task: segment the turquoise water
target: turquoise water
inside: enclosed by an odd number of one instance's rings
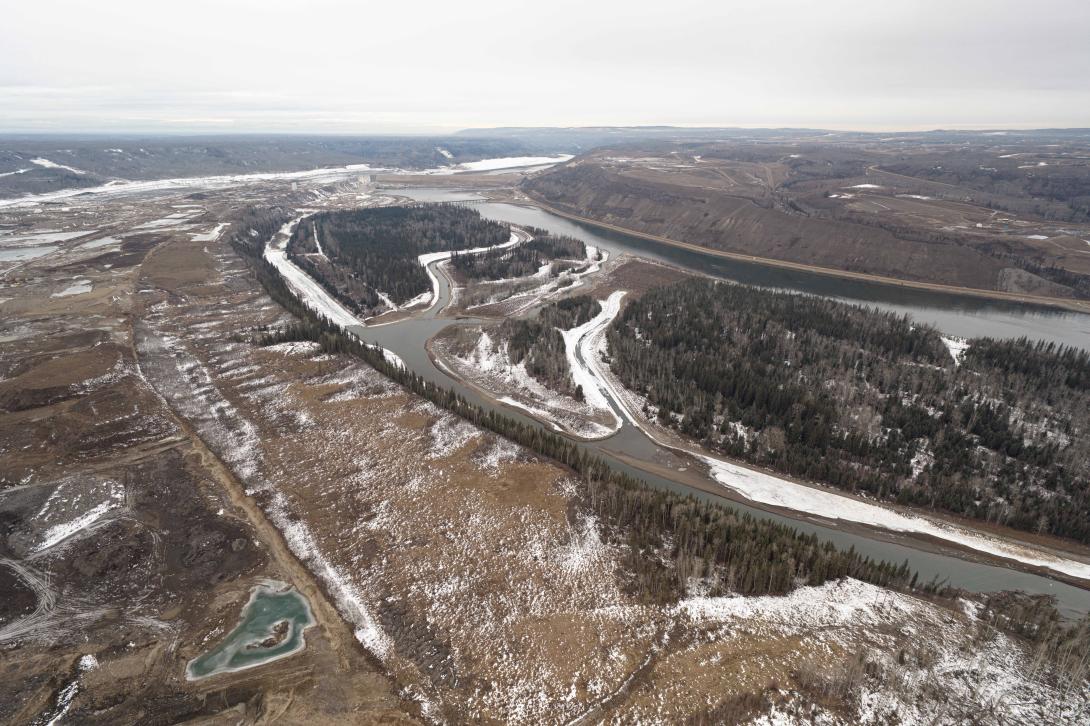
[[[226,672],[231,672],[259,666],[277,659],[292,655],[305,647],[304,631],[316,623],[307,600],[297,591],[281,583],[273,583],[256,586],[242,611],[239,623],[223,640],[210,651],[190,661],[187,667],[187,679],[195,680]],[[268,648],[261,645],[263,641],[273,637],[278,623],[287,623],[287,632]]]

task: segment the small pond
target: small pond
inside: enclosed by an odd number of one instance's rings
[[[189,662],[186,673],[189,680],[197,680],[221,673],[238,671],[258,666],[293,654],[305,648],[305,630],[316,623],[308,602],[299,592],[283,583],[268,582],[254,588],[250,598],[242,611],[238,625],[211,650]]]

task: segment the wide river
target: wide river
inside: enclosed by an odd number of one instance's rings
[[[1090,348],[1090,319],[1088,315],[1006,302],[844,279],[723,259],[573,222],[540,209],[500,203],[478,203],[477,207],[485,217],[573,236],[614,255],[625,253],[744,283],[815,294],[900,312],[957,336],[1025,337]],[[1039,575],[921,550],[907,538],[874,538],[732,502],[730,506],[758,517],[775,520],[875,558],[899,563],[906,560],[924,582],[936,577],[954,586],[978,592],[1014,590],[1055,595],[1062,610],[1069,615],[1090,612],[1090,591]],[[384,326],[354,328],[355,333],[398,354],[408,367],[433,383],[456,389],[470,401],[526,423],[541,424],[514,409],[498,406],[435,367],[425,351],[425,342],[454,321],[431,314]],[[626,421],[619,432],[605,441],[583,443],[587,450],[609,460],[615,468],[629,473],[655,486],[704,498],[714,497],[674,481],[633,467],[616,458],[616,454],[669,466],[679,461]],[[398,189],[393,192],[425,203],[478,199],[470,192],[430,189]],[[450,301],[450,285],[441,275],[439,301],[432,311],[439,311]]]

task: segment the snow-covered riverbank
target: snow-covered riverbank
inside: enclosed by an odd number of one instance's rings
[[[447,342],[442,338],[433,342],[433,350],[439,358],[439,365],[453,375],[486,390],[500,402],[525,411],[546,423],[556,431],[565,432],[584,439],[602,439],[614,433],[616,429],[601,422],[610,420],[612,413],[609,409],[596,409],[586,401],[580,401],[549,388],[537,380],[526,370],[525,361],[513,364],[508,354],[506,342],[493,340],[488,331],[482,329],[473,350],[459,356],[450,351]]]
[[[598,350],[604,339],[605,330],[619,312],[621,301],[626,291],[614,291],[601,305],[601,310],[595,317],[583,324],[562,333],[565,344],[565,350],[572,377],[576,385],[581,387],[586,401],[594,409],[608,411],[613,421],[611,434],[619,430],[623,422],[614,409],[597,369],[601,362]]]
[[[676,442],[667,442],[641,415],[639,397],[624,387],[602,359],[605,349],[604,331],[607,325],[602,325],[593,336],[587,336],[580,350],[587,365],[580,369],[580,376],[592,375],[594,382],[591,386],[578,379],[588,396],[591,389],[607,396],[626,419],[661,447],[683,450],[706,462],[714,480],[754,502],[830,519],[857,523],[891,531],[929,536],[980,552],[1090,581],[1090,563],[1063,557],[1033,545],[992,536],[934,518],[905,514],[888,507],[791,481],[773,474],[754,470],[711,455],[695,446],[680,448]],[[617,310],[623,292],[614,292],[602,307],[616,299]]]
[[[976,532],[934,519],[904,514],[891,508],[790,481],[764,472],[754,470],[706,455],[700,455],[701,459],[707,463],[715,480],[752,501],[814,515],[829,519],[853,522],[893,531],[925,535],[1000,557],[1048,569],[1077,578],[1090,580],[1090,564],[1059,557],[1034,547]]]
[[[280,273],[290,288],[305,305],[337,326],[346,329],[364,324],[356,316],[328,293],[324,288],[290,260],[287,253],[287,244],[295,227],[303,217],[299,217],[283,225],[278,233],[265,247],[265,257]],[[383,348],[383,353],[388,362],[403,368],[405,363],[392,351]]]
[[[429,310],[438,300],[439,292],[439,280],[433,269],[432,265],[450,259],[455,251],[448,250],[439,252],[427,253],[418,256],[419,263],[424,266],[432,285],[431,296],[426,306]],[[456,251],[460,255],[471,255],[509,248],[524,241],[528,241],[533,238],[527,233],[517,228],[513,228],[508,242],[490,247],[480,247]]]

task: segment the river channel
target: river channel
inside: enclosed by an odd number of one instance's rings
[[[915,319],[932,324],[945,333],[960,336],[1025,337],[1090,348],[1090,316],[1047,308],[838,278],[719,258],[573,222],[537,208],[483,201],[476,205],[484,217],[573,236],[614,255],[623,253],[673,264],[693,271],[748,284],[815,294],[909,314]],[[1013,590],[1054,595],[1061,610],[1070,616],[1090,611],[1090,591],[1037,574],[923,550],[910,537],[887,533],[879,538],[774,513],[733,501],[729,505],[754,516],[781,522],[871,557],[899,563],[907,560],[923,582],[936,578],[957,587],[978,592]],[[458,321],[437,315],[450,301],[450,282],[440,274],[438,302],[424,315],[387,325],[354,327],[353,331],[363,339],[393,351],[417,374],[443,387],[456,389],[470,402],[540,428],[543,424],[519,411],[496,403],[435,367],[424,346],[437,332]],[[611,465],[657,487],[713,500],[719,497],[625,463],[620,457],[678,468],[679,460],[625,420],[619,432],[604,440],[581,443],[589,452],[607,459]],[[424,202],[457,201],[479,199],[473,193],[430,189],[399,189],[394,193]]]

